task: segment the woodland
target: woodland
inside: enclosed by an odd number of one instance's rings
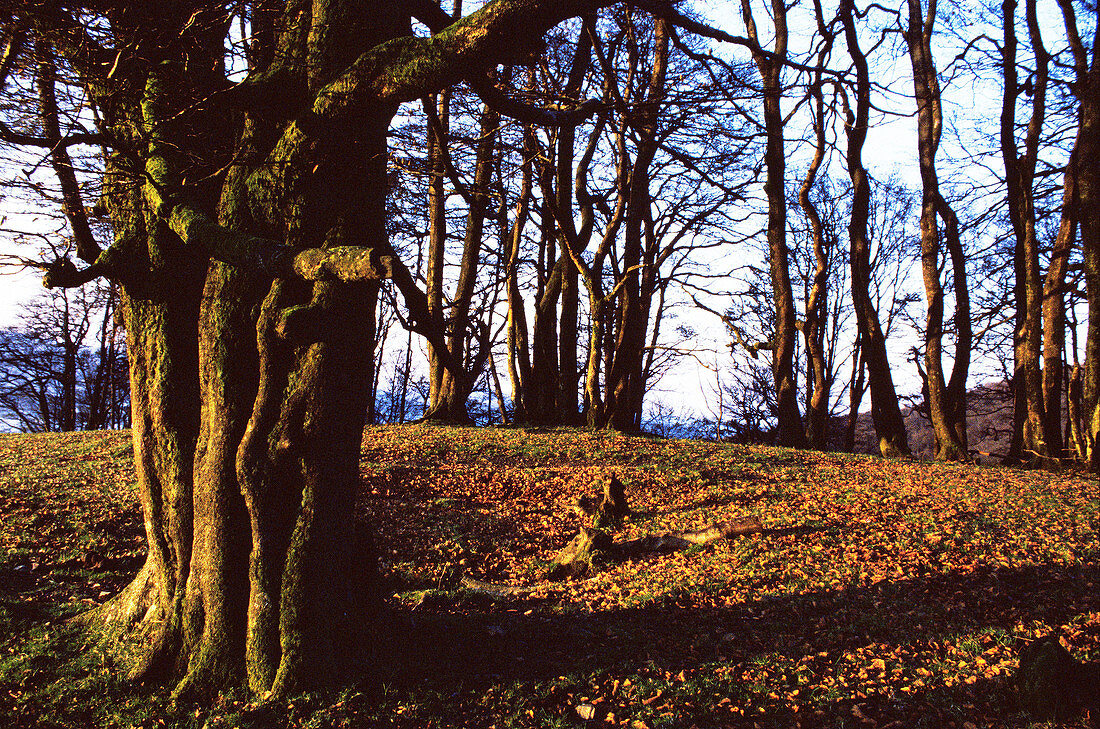
[[[938,462],[971,462],[966,399],[976,356],[994,357],[1010,385],[1012,422],[1005,462],[1051,470],[1100,470],[1100,28],[1096,3],[1078,0],[948,6],[913,0],[892,8],[846,0],[725,4],[663,0],[492,0],[485,2],[315,0],[139,3],[0,0],[0,124],[6,199],[22,210],[2,223],[7,263],[40,269],[51,297],[39,313],[40,335],[7,329],[0,343],[8,412],[29,431],[130,426],[147,553],[131,581],[80,620],[133,683],[167,686],[176,701],[200,701],[243,686],[251,696],[292,697],[355,662],[359,637],[387,626],[369,620],[378,574],[369,520],[357,519],[364,425],[381,419],[382,348],[407,331],[407,343],[388,392],[405,420],[414,356],[425,350],[422,421],[466,426],[476,420],[472,402],[508,425],[635,433],[644,425],[646,400],[672,361],[692,355],[683,309],[721,321],[762,402],[759,428],[776,446],[814,452],[835,448],[827,432],[839,411],[853,424],[866,392],[882,457],[910,456],[890,337],[905,317],[920,337],[911,350]],[[874,129],[890,122],[910,131],[890,136],[890,152],[920,174],[913,185],[871,174]],[[903,292],[896,283],[911,264],[919,269],[923,292]],[[44,341],[54,347],[40,380],[29,352]]]

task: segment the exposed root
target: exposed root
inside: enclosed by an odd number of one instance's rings
[[[764,532],[763,523],[755,517],[715,522],[701,529],[648,535],[623,542],[614,542],[610,536],[601,530],[586,527],[554,558],[554,565],[546,574],[547,579],[555,580],[586,575],[600,562],[624,560],[654,553],[667,553],[681,550],[694,545],[704,545],[718,540]]]

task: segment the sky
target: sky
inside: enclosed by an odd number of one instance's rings
[[[10,273],[6,272],[0,278],[0,327],[8,327],[15,326],[19,319],[20,306],[43,290],[41,283],[41,276],[36,272],[19,271]]]

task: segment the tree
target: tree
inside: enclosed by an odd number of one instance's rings
[[[479,111],[473,179],[468,186],[460,180],[447,148],[449,93],[440,94],[439,108],[442,113],[447,106],[447,114],[438,113],[427,103],[429,122],[429,156],[431,167],[429,276],[428,289],[433,316],[446,320],[443,326],[448,330],[447,348],[444,352],[432,345],[429,349],[429,368],[432,386],[427,418],[446,422],[469,423],[466,402],[491,353],[488,323],[472,320],[475,286],[479,271],[486,221],[490,212],[490,188],[501,116],[486,106]],[[449,313],[443,307],[443,269],[447,223],[441,177],[448,174],[468,206],[462,242],[459,273]],[[473,353],[468,343],[475,339],[479,345]],[[455,364],[453,369],[445,366],[448,357]]]
[[[934,432],[934,455],[937,460],[968,460],[966,425],[966,386],[972,341],[969,298],[965,256],[961,242],[957,216],[941,193],[936,163],[943,121],[941,93],[931,45],[937,14],[936,0],[930,0],[924,12],[920,0],[908,0],[908,24],[904,31],[913,71],[915,99],[917,103],[919,163],[922,181],[921,234],[922,268],[927,304],[925,331],[925,361],[926,401]],[[952,265],[955,300],[956,347],[950,382],[945,380],[942,361],[944,300],[944,289],[939,277],[942,254],[940,220],[944,226],[943,235]]]
[[[536,274],[533,342],[509,355],[516,381],[514,400],[528,418],[559,422],[577,421],[578,359],[585,358],[582,414],[591,427],[640,428],[645,394],[677,352],[671,338],[670,286],[681,284],[701,265],[697,252],[720,245],[707,239],[727,234],[728,207],[737,195],[740,152],[728,141],[742,126],[723,103],[733,80],[707,73],[700,61],[708,60],[691,38],[669,38],[670,20],[652,19],[635,9],[625,8],[579,22],[552,37],[556,45],[539,64],[538,86],[528,85],[528,93],[546,94],[547,101],[602,95],[594,121],[580,126],[528,130],[520,173],[520,198],[539,219],[536,240],[525,248]],[[528,315],[512,305],[513,333],[522,331]],[[508,279],[519,281],[524,251],[508,249],[517,262]],[[588,294],[586,313],[571,298],[580,287]],[[568,53],[557,45],[564,34],[577,39]],[[587,353],[578,342],[578,334],[587,329]],[[522,301],[517,285],[510,295],[512,302]],[[512,336],[513,346],[527,341],[526,336]],[[516,221],[522,220],[524,206],[517,206]]]
[[[810,227],[810,236],[814,259],[814,269],[805,304],[805,314],[802,326],[808,361],[807,373],[806,442],[810,448],[824,449],[827,435],[826,428],[832,379],[827,359],[825,338],[828,316],[830,258],[833,246],[831,236],[827,236],[820,212],[811,197],[827,152],[826,127],[826,107],[824,95],[824,70],[830,55],[834,40],[834,33],[825,23],[820,2],[814,1],[815,15],[822,43],[808,91],[813,104],[811,110],[814,139],[813,156],[798,192],[798,203]]]
[[[1000,121],[1000,150],[1004,165],[1008,212],[1014,245],[1013,292],[1016,314],[1011,377],[1015,402],[1014,434],[1008,460],[1054,466],[1067,454],[1065,432],[1080,457],[1088,458],[1089,438],[1085,433],[1086,407],[1074,399],[1089,389],[1083,379],[1080,386],[1064,377],[1070,357],[1064,352],[1067,321],[1066,293],[1075,289],[1067,279],[1078,250],[1084,259],[1086,295],[1093,307],[1092,293],[1100,289],[1088,286],[1090,238],[1095,211],[1083,202],[1095,193],[1086,180],[1095,174],[1094,165],[1082,164],[1085,153],[1095,153],[1094,127],[1097,117],[1096,8],[1085,8],[1094,25],[1091,47],[1082,37],[1075,4],[1058,2],[1066,35],[1058,37],[1035,1],[1024,3],[1023,21],[1027,28],[1026,39],[1017,36],[1018,8],[1015,0],[1006,0],[999,9],[1004,41],[998,46],[1004,90]],[[1063,428],[1061,399],[1069,396],[1071,415]],[[1086,335],[1084,372],[1088,372],[1089,350],[1097,351]]]
[[[1094,5],[1092,9],[1093,34],[1091,50],[1083,44],[1073,3],[1068,0],[1059,0],[1073,61],[1075,81],[1071,88],[1078,104],[1076,141],[1072,156],[1066,170],[1065,192],[1072,202],[1066,209],[1071,219],[1076,219],[1084,261],[1088,303],[1088,317],[1081,413],[1088,421],[1086,440],[1091,449],[1088,455],[1090,470],[1100,471],[1100,450],[1096,447],[1100,426],[1100,170],[1087,160],[1096,160],[1100,152],[1100,8]]]
[[[529,54],[549,27],[603,3],[498,0],[454,23],[431,2],[257,2],[226,5],[218,3],[4,3],[5,75],[31,66],[15,59],[46,44],[89,96],[98,128],[92,135],[62,129],[62,142],[26,131],[7,135],[7,141],[53,149],[91,140],[107,146],[103,196],[115,235],[110,247],[78,250],[85,269],[60,259],[46,276],[50,286],[74,286],[103,275],[121,283],[131,372],[136,467],[148,531],[149,557],[133,584],[89,619],[113,645],[141,646],[132,675],[177,678],[176,695],[197,695],[243,680],[256,692],[288,693],[331,673],[354,643],[371,572],[363,539],[350,518],[358,480],[358,456],[370,376],[370,322],[379,279],[389,277],[405,299],[411,325],[439,349],[446,344],[423,294],[388,242],[386,227],[386,134],[399,105]],[[249,36],[239,40],[230,32],[234,12],[244,12]],[[409,31],[412,14],[434,31],[418,38]],[[226,71],[248,67],[244,81],[231,83]],[[563,119],[576,111],[550,109],[546,119]]]
[[[863,355],[867,368],[872,401],[872,414],[883,456],[910,455],[906,432],[890,370],[884,335],[881,328],[878,315],[869,293],[871,277],[870,241],[867,230],[871,196],[871,184],[862,160],[862,152],[868,129],[870,106],[870,75],[866,56],[860,47],[853,0],[843,0],[839,11],[849,51],[856,69],[855,96],[855,110],[847,109],[846,131],[848,135],[847,162],[852,184],[853,203],[849,229],[853,295]]]
[[[1005,84],[1001,122],[1001,142],[1007,188],[1007,200],[1016,243],[1014,262],[1016,311],[1013,385],[1016,404],[1014,436],[1010,459],[1040,460],[1050,457],[1048,434],[1044,432],[1045,418],[1042,395],[1041,350],[1041,281],[1035,205],[1034,183],[1041,135],[1046,112],[1046,101],[1050,59],[1043,45],[1033,0],[1028,3],[1027,16],[1036,65],[1034,76],[1030,81],[1031,112],[1026,129],[1023,154],[1019,152],[1016,137],[1016,106],[1021,89],[1017,76],[1016,0],[1005,0],[1002,4],[1004,38],[1002,53]]]
[[[597,417],[597,422],[601,427],[612,426],[619,430],[634,430],[640,427],[641,402],[644,385],[642,381],[642,360],[651,301],[643,281],[643,266],[651,273],[651,261],[645,261],[643,227],[651,218],[651,166],[658,149],[659,112],[667,93],[666,83],[669,54],[671,23],[658,17],[653,28],[653,54],[647,86],[636,101],[637,109],[625,119],[637,140],[630,171],[623,229],[623,266],[616,313],[616,338],[607,372],[607,386],[603,409]]]
[[[805,445],[805,432],[798,406],[794,375],[793,361],[796,338],[796,317],[789,270],[789,252],[787,242],[787,208],[785,179],[786,159],[782,103],[782,75],[787,62],[787,4],[781,0],[772,0],[770,9],[774,28],[774,47],[768,51],[758,47],[752,54],[762,79],[763,114],[766,143],[765,161],[767,172],[765,185],[768,202],[768,251],[775,310],[775,331],[773,341],[773,365],[778,413],[777,445],[799,447]],[[758,44],[759,40],[750,0],[742,0],[742,15],[751,40]]]
[[[0,421],[25,432],[88,430],[128,425],[128,385],[125,373],[125,352],[119,339],[119,330],[113,316],[116,297],[109,286],[90,286],[76,292],[53,291],[26,303],[19,327],[2,331],[0,338]]]

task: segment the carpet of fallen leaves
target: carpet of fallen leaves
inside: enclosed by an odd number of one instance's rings
[[[422,584],[443,579],[456,560],[476,579],[531,587],[528,600],[485,608],[481,651],[457,647],[447,656],[470,686],[489,686],[468,709],[472,723],[501,716],[528,702],[532,726],[560,717],[628,726],[791,726],[930,727],[1029,726],[1016,706],[1011,679],[1020,645],[1055,630],[1078,657],[1100,654],[1100,594],[1097,590],[1100,516],[1100,484],[1080,473],[1047,473],[965,465],[949,465],[573,431],[449,430],[413,426],[367,430],[362,468],[370,493],[362,500],[388,571],[421,577]],[[546,563],[579,529],[569,504],[600,475],[622,479],[633,513],[615,539],[704,526],[716,520],[757,515],[768,531],[685,551],[606,566],[590,579],[550,584],[541,579]],[[400,596],[419,613],[476,613],[461,596],[431,601],[413,591]],[[515,699],[556,680],[563,685],[538,701]],[[479,674],[515,688],[504,701]],[[410,726],[430,717],[411,708]]]
[[[363,487],[357,514],[372,530],[386,589],[376,656],[382,669],[332,695],[313,695],[279,708],[229,700],[201,717],[208,726],[387,726],[862,727],[1039,727],[1017,708],[1012,679],[1019,647],[1052,631],[1080,659],[1100,658],[1100,483],[1079,472],[1050,473],[966,465],[948,465],[568,430],[459,429],[412,425],[367,429],[361,464]],[[132,489],[132,459],[124,433],[0,437],[0,630],[11,632],[109,598],[140,563],[141,518]],[[613,475],[624,481],[633,515],[613,535],[617,539],[706,526],[716,520],[756,515],[765,524],[765,533],[608,565],[586,579],[551,583],[542,578],[547,565],[579,529],[569,504],[598,478]],[[485,582],[523,587],[521,594],[501,600],[453,586],[458,571]],[[0,634],[0,650],[12,650],[14,638]]]
[[[0,632],[31,622],[78,612],[113,595],[140,565],[144,555],[144,526],[133,488],[133,462],[128,433],[100,432],[68,434],[0,435],[0,585]]]

